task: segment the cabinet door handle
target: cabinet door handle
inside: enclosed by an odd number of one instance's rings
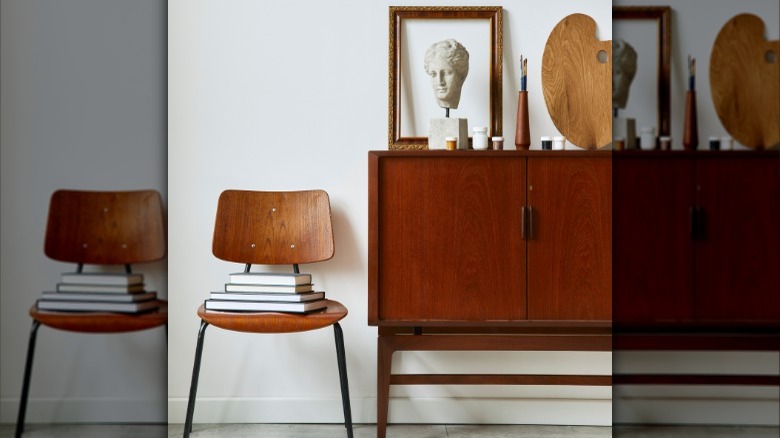
[[[529,205],[528,210],[528,230],[527,235],[529,240],[534,238],[534,214],[533,207]]]
[[[526,207],[522,205],[521,210],[521,236],[522,240],[527,240],[527,233],[526,212]]]
[[[696,215],[697,224],[696,225],[697,235],[697,239],[702,240],[706,240],[706,217],[705,212],[703,208],[699,206],[700,207],[696,207],[697,214]]]
[[[689,209],[690,232],[692,240],[703,240],[705,235],[706,221],[705,213],[703,209],[699,206],[694,206]]]

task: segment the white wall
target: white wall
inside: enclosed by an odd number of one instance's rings
[[[331,261],[301,267],[313,273],[321,288],[350,308],[344,327],[354,420],[359,423],[376,421],[376,328],[367,326],[367,151],[387,149],[388,1],[180,1],[169,1],[169,223],[170,342],[169,347],[169,422],[183,422],[199,321],[195,311],[211,290],[222,289],[228,274],[242,267],[217,260],[210,252],[217,197],[225,189],[289,190],[321,187],[331,194],[337,254]],[[301,334],[265,336],[228,332],[212,327],[207,330],[195,416],[195,422],[343,422],[332,330],[323,330]],[[390,422],[403,422],[611,424],[611,388],[577,387],[401,387],[392,390]],[[600,39],[611,40],[611,2],[600,0],[581,2],[550,0],[543,2],[504,2],[504,36],[503,123],[507,146],[513,147],[520,53],[529,58],[530,121],[533,137],[557,134],[542,98],[540,73],[542,54],[549,32],[565,16],[578,11],[592,16],[599,25]],[[398,370],[414,370],[498,372],[509,369],[521,372],[611,373],[610,353],[424,353],[397,355]],[[485,3],[457,1],[448,4],[479,5]],[[391,4],[420,4],[406,1]]]
[[[100,190],[153,188],[166,195],[165,44],[165,1],[155,0],[3,0],[0,4],[1,67],[0,74],[0,122],[1,204],[0,239],[2,243],[0,270],[0,422],[13,423],[16,418],[31,319],[26,312],[43,290],[52,290],[60,272],[73,270],[74,266],[48,260],[42,250],[49,196],[58,188],[96,189]],[[31,422],[126,421],[165,421],[166,370],[165,339],[163,329],[120,335],[81,335],[40,327],[27,418]],[[145,274],[148,286],[167,296],[166,262],[136,266],[136,270]]]
[[[697,59],[697,105],[700,148],[710,135],[722,136],[726,133],[716,114],[709,91],[709,60],[712,46],[719,31],[728,20],[739,13],[752,13],[762,18],[766,26],[766,38],[777,41],[779,35],[780,3],[776,0],[669,0],[662,3],[672,7],[671,124],[674,149],[682,149],[683,115],[687,82],[687,57],[689,53]],[[615,389],[615,404],[614,419],[616,423],[687,423],[780,425],[780,391],[777,387],[657,386],[622,386]],[[729,352],[621,352],[615,354],[614,372],[681,373],[716,373],[777,374],[780,367],[780,355],[776,352],[763,353]],[[652,0],[618,0],[614,5],[654,5],[660,3]]]

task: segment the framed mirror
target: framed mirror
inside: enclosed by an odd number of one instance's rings
[[[632,118],[636,120],[637,131],[642,127],[654,127],[658,136],[670,136],[670,71],[671,49],[671,8],[667,6],[613,6],[613,62],[621,63],[620,46],[626,43],[635,51],[636,69],[630,84],[625,77],[613,73],[613,101],[622,99],[616,98],[616,88],[623,88],[617,92],[628,93],[621,102],[625,107],[617,106],[615,110],[620,117]]]

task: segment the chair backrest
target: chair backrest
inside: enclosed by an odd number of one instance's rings
[[[156,190],[122,191],[102,191],[58,190],[51,196],[44,248],[45,255],[55,260],[87,264],[127,264],[156,261],[164,258],[166,249],[164,221],[161,197]]]
[[[266,191],[226,190],[219,196],[213,240],[212,252],[217,257],[223,260],[247,264],[292,264],[317,262],[331,259],[334,253],[334,245],[329,198],[324,190],[315,190],[276,192]]]

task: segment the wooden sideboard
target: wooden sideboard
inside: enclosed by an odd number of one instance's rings
[[[378,326],[378,437],[385,437],[390,385],[413,384],[528,384],[611,385],[611,376],[575,375],[491,375],[392,374],[391,361],[394,351],[477,351],[510,350],[611,351],[612,304],[612,153],[601,151],[468,151],[369,151],[369,325]]]
[[[776,151],[674,151],[670,152],[625,151],[613,154],[614,246],[614,348],[617,353],[628,350],[731,350],[778,351],[780,344],[780,154]],[[614,383],[747,384],[779,385],[779,376],[701,375],[633,375],[615,374]]]

